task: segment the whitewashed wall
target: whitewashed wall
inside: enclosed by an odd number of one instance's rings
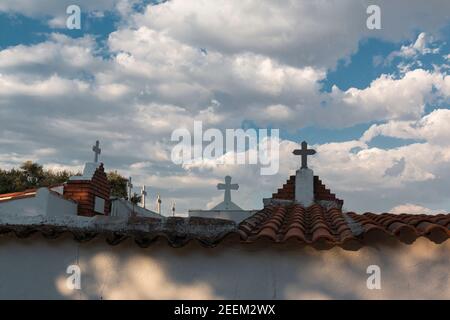
[[[0,203],[0,214],[5,215],[11,215],[20,214],[24,216],[29,216],[44,215],[45,213],[43,210],[42,206],[38,206],[37,203],[38,202],[34,196],[30,198],[25,198],[16,200],[6,201]]]
[[[38,189],[38,198],[41,192],[43,193],[42,197],[45,197],[47,194],[47,199],[45,211],[46,211],[46,215],[51,216],[63,216],[68,215],[73,216],[77,216],[77,203],[73,201],[67,200],[55,194],[51,193],[46,189]]]
[[[113,199],[111,206],[111,216],[114,217],[129,218],[134,212],[137,216],[146,217],[158,218],[162,218],[162,216],[150,210],[141,207],[137,205],[132,205],[129,201],[122,199]]]
[[[238,244],[223,244],[213,249],[203,248],[195,244],[179,249],[172,248],[163,243],[157,243],[146,249],[139,248],[131,240],[116,246],[109,246],[101,239],[81,244],[73,241],[70,236],[49,241],[37,235],[30,238],[21,240],[11,236],[0,236],[0,298],[103,299],[221,299],[225,298],[236,299],[285,299],[335,298],[350,299],[369,298],[406,299],[427,298],[450,299],[450,240],[438,246],[425,239],[419,239],[411,246],[401,244],[366,247],[356,252],[345,251],[338,248],[320,252],[310,247],[302,248],[287,246],[245,246]],[[66,267],[77,262],[82,270],[81,290],[70,291],[66,285]],[[382,290],[368,290],[366,286],[366,267],[375,263],[381,267]]]
[[[51,192],[46,188],[41,188],[37,190],[36,196],[33,197],[7,201],[0,203],[0,214],[12,216],[14,215],[27,217],[30,216],[64,216],[68,215],[73,216],[77,216],[77,204],[73,201],[68,200],[58,195]]]
[[[239,223],[255,214],[259,210],[189,210],[188,216],[192,217],[213,218],[231,220],[237,223]]]

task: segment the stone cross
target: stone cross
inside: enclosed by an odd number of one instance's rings
[[[100,144],[98,140],[97,140],[95,145],[93,146],[92,151],[94,151],[95,155],[95,159],[94,162],[97,163],[98,161],[98,157],[101,153]]]
[[[127,200],[131,201],[132,195],[132,187],[133,189],[132,179],[130,176],[129,179],[127,183],[128,185],[128,187],[129,199]]]
[[[145,185],[142,187],[141,194],[141,204],[144,209],[146,208],[146,199],[147,193]]]
[[[161,205],[162,201],[160,197],[160,195],[158,195],[157,198],[157,213],[160,214],[161,214]]]
[[[224,197],[224,203],[227,204],[231,203],[231,190],[237,190],[239,189],[239,185],[237,184],[231,184],[231,176],[226,176],[225,179],[225,184],[221,183],[218,184],[217,187],[218,190],[225,190]]]
[[[175,209],[176,211],[175,206],[175,201],[173,201],[172,204],[172,209],[171,207],[172,212],[172,216],[175,216]]]
[[[297,149],[293,151],[293,154],[296,155],[301,155],[301,169],[305,169],[308,168],[307,163],[307,156],[316,154],[316,151],[312,149],[308,149],[306,140],[301,143],[301,149]]]

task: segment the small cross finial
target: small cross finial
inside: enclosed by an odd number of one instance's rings
[[[98,161],[98,157],[101,153],[100,144],[98,140],[97,140],[95,145],[93,146],[92,151],[94,151],[95,155],[95,159],[94,162],[97,163]]]
[[[301,155],[301,168],[304,169],[308,168],[307,163],[307,156],[316,154],[316,151],[312,149],[308,149],[308,145],[306,141],[303,141],[301,144],[301,149],[297,149],[293,151],[293,154],[296,155]]]
[[[145,184],[142,188],[141,193],[141,203],[143,208],[145,209],[146,207],[146,199],[147,193]]]
[[[160,196],[158,193],[157,200],[157,213],[160,214],[161,214],[161,205],[162,201]]]

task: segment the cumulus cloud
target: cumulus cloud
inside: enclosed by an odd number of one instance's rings
[[[83,0],[79,0],[75,3],[70,0],[57,0],[59,1],[49,0],[32,1],[22,0],[2,0],[0,3],[0,12],[3,12],[15,14],[21,14],[29,17],[38,18],[48,17],[50,26],[57,27],[65,26],[65,22],[67,18],[66,11],[68,6],[76,4],[85,12],[98,12],[114,10],[116,7],[121,8],[139,1],[134,0],[99,0],[95,1]]]
[[[331,1],[264,1],[254,0],[242,2],[238,0],[198,1],[174,0],[155,7],[148,7],[145,12],[134,15],[134,24],[144,25],[195,46],[230,53],[257,52],[295,66],[333,67],[340,58],[347,57],[357,50],[359,40],[367,36],[374,36],[389,40],[399,41],[411,37],[417,27],[435,32],[447,21],[446,13],[450,4],[439,0],[429,1],[425,4],[419,0],[409,1],[407,6],[400,2],[388,1],[367,1],[357,2],[349,0]],[[366,9],[371,4],[381,5],[383,18],[383,29],[373,33],[365,28],[367,16]]]
[[[14,76],[4,76],[0,77],[0,95],[4,97],[5,96],[17,95],[24,96],[40,96],[40,97],[57,95],[62,96],[70,94],[76,91],[80,93],[86,92],[88,85],[80,81],[74,81],[61,78],[56,75],[51,76],[51,77],[34,81],[23,81],[25,80]]]
[[[47,40],[32,46],[20,45],[4,49],[0,53],[0,68],[6,72],[11,70],[16,73],[21,72],[37,72],[41,73],[46,71],[53,72],[64,73],[68,71],[77,72],[84,70],[89,70],[95,72],[102,63],[101,59],[95,58],[96,48],[96,43],[94,38],[88,35],[75,39],[69,37],[58,33],[53,33],[49,35]],[[40,69],[36,70],[37,66]]]
[[[432,48],[434,40],[433,37],[422,31],[418,36],[415,42],[409,45],[403,45],[399,51],[395,51],[388,55],[387,59],[387,63],[390,63],[396,58],[412,59],[422,55],[431,54],[438,54],[440,50],[439,46]]]
[[[347,108],[350,114],[344,114],[350,119],[355,118],[356,122],[360,122],[374,120],[403,119],[417,119],[423,114],[425,106],[427,102],[432,102],[434,95],[440,95],[448,98],[448,91],[447,84],[450,80],[448,75],[437,72],[432,72],[421,69],[417,69],[408,72],[400,78],[395,78],[391,75],[382,75],[371,83],[369,87],[363,89],[351,88],[343,92],[334,86],[330,96],[339,107]],[[438,92],[433,92],[436,88]]]
[[[433,214],[448,213],[444,210],[436,210],[424,207],[419,205],[411,204],[407,203],[409,204],[405,204],[397,206],[391,209],[389,212],[397,214],[401,214],[405,213],[410,214]]]
[[[401,158],[401,159],[395,162],[392,167],[389,168],[385,170],[385,175],[392,176],[398,176],[402,174],[405,168],[406,163],[405,158]]]
[[[400,48],[399,52],[426,53],[431,43],[427,35],[438,37],[438,30],[444,23],[448,2],[410,1],[407,8],[391,1],[382,2],[384,30],[371,33],[365,28],[366,4],[353,1],[278,2],[270,1],[207,1],[173,1],[150,7],[140,13],[133,10],[134,1],[81,2],[82,10],[116,10],[126,18],[108,38],[103,49],[109,54],[101,56],[96,39],[88,35],[74,39],[54,32],[42,43],[16,46],[0,50],[0,167],[10,167],[28,159],[39,161],[53,168],[79,168],[92,157],[90,145],[99,138],[102,143],[102,159],[109,169],[116,169],[126,176],[132,175],[137,185],[147,184],[152,201],[160,192],[168,209],[172,198],[177,204],[177,211],[206,207],[222,196],[214,187],[226,175],[231,174],[242,187],[233,197],[244,208],[261,207],[261,198],[270,196],[298,167],[298,161],[291,151],[300,146],[295,142],[282,139],[279,158],[281,170],[274,176],[260,176],[260,166],[200,164],[177,166],[170,161],[170,133],[177,128],[192,128],[194,120],[201,120],[206,128],[240,128],[246,119],[261,127],[268,126],[293,131],[309,125],[331,128],[341,128],[374,121],[378,123],[366,131],[360,139],[314,145],[318,152],[311,165],[333,191],[346,200],[346,207],[354,209],[386,210],[399,203],[416,203],[415,190],[434,185],[420,194],[424,203],[445,199],[450,160],[448,123],[450,116],[443,108],[424,116],[426,105],[432,103],[438,107],[450,97],[450,78],[444,71],[415,68],[397,76],[384,74],[373,80],[368,87],[341,89],[335,85],[330,92],[323,92],[321,83],[338,60],[346,60],[356,51],[361,40],[371,36],[391,41],[413,40],[412,44]],[[1,1],[0,11],[21,13],[34,17],[46,15],[59,20],[67,2],[41,1],[39,5],[29,1]],[[379,135],[418,140],[410,145],[389,149],[372,148],[369,143]],[[412,30],[427,29],[427,34],[414,40]],[[415,18],[417,11],[425,14],[422,19]],[[399,21],[395,14],[408,18]]]
[[[450,110],[446,109],[437,109],[416,121],[391,121],[385,124],[371,126],[364,134],[361,140],[367,142],[368,142],[378,136],[395,137],[393,138],[407,139],[424,140],[434,145],[439,145],[448,146],[450,142],[448,138],[450,135],[450,129],[448,125],[450,121]]]

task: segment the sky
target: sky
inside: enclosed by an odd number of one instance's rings
[[[450,210],[450,2],[446,0],[372,1],[337,0],[300,1],[280,0],[181,0],[159,1],[129,0],[71,1],[61,0],[1,0],[0,5],[0,168],[13,168],[30,159],[52,169],[82,170],[84,163],[93,159],[92,146],[99,139],[103,150],[100,159],[108,170],[116,170],[125,176],[132,176],[136,193],[145,183],[148,193],[147,203],[155,204],[157,193],[162,196],[164,213],[169,214],[173,200],[179,213],[192,209],[209,209],[223,200],[223,192],[215,188],[227,174],[241,187],[232,193],[233,201],[246,210],[262,208],[262,198],[271,196],[301,165],[292,152],[304,139],[318,152],[309,161],[309,165],[328,187],[342,199],[346,210],[360,212],[433,213]],[[171,153],[174,146],[171,136],[175,129],[184,128],[192,131],[194,121],[202,121],[204,129],[272,128],[280,130],[280,171],[274,175],[261,175],[259,165],[217,164],[202,160],[186,166],[173,163]],[[373,3],[381,7],[381,30],[367,29],[367,7]],[[68,5],[78,5],[81,9],[81,30],[71,30],[66,27]]]

